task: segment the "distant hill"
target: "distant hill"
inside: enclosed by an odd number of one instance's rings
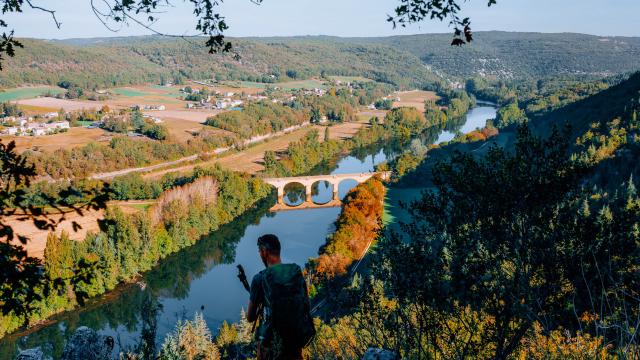
[[[411,54],[385,45],[375,44],[354,44],[313,40],[302,43],[294,42],[267,43],[241,39],[232,40],[241,58],[238,62],[229,55],[210,55],[202,45],[204,40],[198,39],[188,41],[150,36],[112,39],[76,39],[61,41],[24,40],[25,48],[18,51],[16,57],[8,59],[5,64],[5,71],[0,72],[0,86],[7,87],[18,86],[25,83],[54,85],[63,79],[86,87],[105,87],[145,82],[174,81],[178,79],[203,79],[269,81],[274,74],[279,81],[308,78],[322,75],[358,75],[408,88],[422,87],[435,84],[440,78],[427,69],[418,58]]]
[[[346,75],[361,76],[396,85],[402,88],[432,87],[444,81],[457,81],[478,75],[501,79],[537,78],[561,76],[584,76],[601,77],[640,69],[640,38],[604,37],[576,34],[556,34],[481,32],[475,34],[475,40],[470,46],[450,47],[450,34],[436,34],[367,38],[346,38],[319,36],[231,39],[242,59],[238,61],[227,55],[208,55],[202,44],[204,39],[183,40],[153,36],[85,39],[71,39],[59,41],[24,39],[25,49],[19,49],[15,58],[6,59],[5,70],[0,73],[0,87],[18,86],[25,83],[54,85],[63,79],[85,87],[105,87],[167,80],[217,78],[227,80],[271,81],[274,74],[281,81],[324,75]]]
[[[570,33],[547,34],[537,33],[503,32],[493,31],[474,33],[474,40],[471,44],[460,47],[449,46],[450,34],[417,35],[362,39],[353,39],[357,42],[384,44],[411,53],[436,70],[448,75],[466,78],[476,75],[483,75],[503,78],[542,77],[564,75],[590,75],[600,77],[640,70],[640,37],[607,37]]]

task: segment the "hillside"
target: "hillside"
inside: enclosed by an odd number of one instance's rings
[[[6,70],[0,73],[0,85],[4,87],[18,86],[24,83],[55,84],[64,79],[88,87],[103,87],[165,80],[174,82],[186,79],[203,79],[265,81],[282,81],[307,78],[325,73],[329,75],[358,75],[408,88],[423,87],[440,80],[413,55],[384,45],[372,44],[363,45],[321,41],[266,43],[240,39],[233,40],[236,50],[241,57],[238,61],[227,55],[210,55],[197,39],[193,42],[155,37],[134,37],[113,39],[73,40],[66,42],[47,42],[39,40],[25,40],[25,49],[17,52],[17,56],[7,61]]]
[[[214,78],[221,80],[284,81],[324,75],[346,75],[361,76],[407,88],[436,87],[443,79],[461,80],[478,75],[502,79],[540,78],[565,76],[602,77],[640,69],[640,38],[604,37],[578,34],[559,34],[478,32],[472,44],[462,47],[450,47],[450,34],[431,34],[370,38],[345,38],[321,36],[231,39],[241,58],[238,62],[228,55],[209,55],[201,45],[204,40],[187,41],[153,36],[83,39],[70,39],[61,41],[23,40],[25,48],[18,51],[16,57],[7,60],[5,70],[0,73],[0,87],[13,87],[25,84],[55,84],[65,79],[85,87],[106,87],[151,82]]]
[[[453,76],[466,78],[476,75],[483,75],[505,79],[528,77],[552,77],[562,75],[587,75],[601,77],[619,73],[640,70],[640,37],[606,37],[569,33],[550,34],[534,33],[504,32],[493,31],[474,33],[474,40],[471,44],[460,47],[449,46],[450,34],[438,34],[399,36],[381,38],[359,39],[349,39],[348,41],[383,44],[411,53],[419,58],[435,70]]]

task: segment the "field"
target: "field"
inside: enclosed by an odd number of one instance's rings
[[[74,212],[64,214],[65,220],[60,223],[56,228],[56,233],[59,234],[63,231],[69,234],[69,238],[73,240],[83,240],[88,232],[97,231],[99,230],[98,220],[105,218],[103,210],[94,211],[90,209],[89,211],[83,211],[83,215],[81,216]],[[43,257],[48,235],[48,231],[39,230],[31,221],[20,221],[21,216],[10,216],[3,220],[16,232],[28,238],[26,249],[29,255],[40,258]],[[59,221],[62,215],[50,215],[51,220]],[[74,221],[82,227],[78,231],[74,231],[73,224]]]
[[[361,82],[374,82],[374,80],[370,79],[360,76],[329,76],[327,77],[335,81],[346,82],[352,82],[356,81]]]
[[[310,79],[308,80],[301,80],[285,82],[271,83],[262,83],[258,82],[240,81],[228,82],[222,83],[225,85],[238,88],[246,88],[263,89],[267,87],[277,87],[281,88],[285,90],[308,89],[312,89],[316,88],[323,89],[327,89],[327,87],[322,81],[314,79]]]
[[[208,117],[215,115],[221,112],[221,110],[190,110],[185,109],[181,110],[175,110],[153,111],[145,111],[144,114],[160,118],[161,119],[175,119],[187,121],[193,123],[204,123]]]
[[[208,126],[203,125],[198,121],[190,120],[186,119],[172,118],[173,117],[165,118],[163,117],[164,124],[168,129],[170,134],[177,140],[185,142],[193,138],[193,133],[199,132],[205,128],[208,132],[213,132],[228,133],[223,130],[218,129]]]
[[[63,148],[71,148],[84,145],[92,141],[99,142],[108,142],[111,138],[110,133],[98,128],[93,129],[89,129],[81,127],[75,127],[66,132],[43,136],[4,136],[0,137],[4,141],[14,140],[16,143],[16,148],[18,152],[30,149],[34,150],[51,152]]]
[[[56,94],[65,92],[65,90],[57,87],[47,86],[36,86],[32,87],[24,87],[18,88],[8,89],[4,91],[0,92],[0,102],[12,101],[31,98],[37,97],[49,93]]]
[[[399,101],[394,101],[393,105],[394,107],[403,106],[416,107],[419,111],[424,112],[424,102],[427,100],[437,100],[438,98],[435,92],[429,91],[414,90],[410,91],[397,92],[393,95],[401,100]]]
[[[30,106],[40,108],[44,108],[63,109],[66,111],[73,111],[85,109],[99,109],[105,104],[104,102],[84,101],[75,101],[63,99],[59,99],[50,97],[41,97],[40,98],[36,98],[20,100],[16,101],[20,105]]]

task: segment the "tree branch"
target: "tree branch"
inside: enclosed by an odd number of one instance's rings
[[[33,9],[34,9],[49,13],[52,17],[55,24],[58,29],[60,29],[62,24],[57,18],[55,13],[57,12],[54,10],[47,9],[37,5],[35,5],[30,1],[32,0],[26,0],[27,4]]]

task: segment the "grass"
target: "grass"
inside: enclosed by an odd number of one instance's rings
[[[383,222],[385,226],[396,231],[400,231],[400,222],[408,223],[411,219],[410,214],[400,206],[400,202],[408,205],[411,201],[420,197],[423,188],[404,188],[388,187],[385,202],[385,209],[383,218]]]
[[[126,206],[133,208],[137,210],[143,211],[148,209],[148,208],[152,206],[152,204],[138,204],[134,203],[132,204],[127,204]]]
[[[148,95],[149,94],[145,93],[135,90],[128,88],[116,88],[111,91],[115,94],[127,97],[136,97]]]
[[[94,122],[92,121],[84,120],[82,121],[78,121],[78,123],[79,125],[84,127],[85,126],[91,125]]]
[[[37,87],[26,87],[20,88],[10,89],[0,92],[0,102],[10,101],[23,99],[34,98],[38,96],[43,95],[47,93],[52,93],[56,94],[65,92],[65,90],[57,87],[47,86],[41,86]]]

